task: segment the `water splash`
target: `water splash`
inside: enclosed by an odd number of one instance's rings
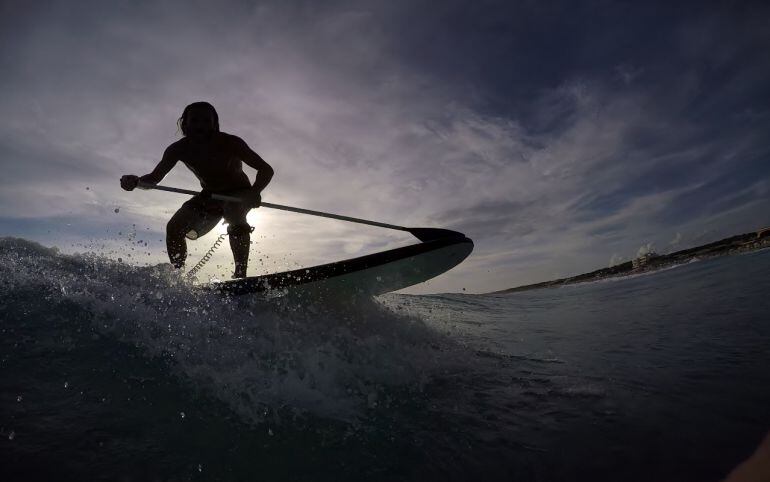
[[[145,357],[164,360],[173,375],[197,390],[222,401],[248,423],[259,423],[280,413],[298,416],[308,414],[352,422],[378,405],[383,390],[420,390],[433,375],[459,363],[447,352],[453,350],[452,344],[414,315],[399,314],[369,298],[326,301],[283,296],[278,298],[249,296],[232,298],[201,290],[166,265],[135,267],[94,254],[63,255],[58,250],[17,238],[0,238],[0,311],[15,315],[15,323],[38,324],[41,331],[55,330],[65,344],[76,344],[79,336],[105,337],[138,348]]]

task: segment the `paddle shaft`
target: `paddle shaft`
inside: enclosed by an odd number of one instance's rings
[[[288,206],[277,204],[262,202],[259,207],[264,207],[292,212],[317,216],[368,225],[390,229],[411,232],[412,230],[408,228],[400,226],[352,217]],[[198,195],[202,193],[196,191],[139,182],[138,187],[142,189],[151,189],[191,195]],[[211,193],[210,198],[228,202],[241,202],[240,198],[232,196]]]

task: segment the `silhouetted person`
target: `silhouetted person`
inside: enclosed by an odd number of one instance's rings
[[[167,224],[167,249],[170,261],[177,268],[184,267],[187,251],[185,236],[195,240],[213,229],[223,217],[229,225],[227,230],[235,264],[234,278],[246,277],[252,228],[247,222],[246,216],[250,209],[258,207],[261,202],[261,191],[267,186],[274,174],[273,169],[239,137],[219,131],[218,113],[209,102],[197,102],[186,106],[178,123],[184,137],[167,148],[161,160],[151,173],[143,176],[126,175],[121,178],[121,187],[129,191],[135,189],[139,182],[156,185],[181,160],[199,179],[203,192],[184,203]],[[208,197],[210,193],[225,194],[242,198],[244,203],[232,203],[215,200]],[[252,186],[242,168],[242,162],[257,170],[256,180]]]

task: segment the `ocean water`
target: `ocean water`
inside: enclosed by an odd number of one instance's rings
[[[324,480],[717,481],[752,451],[770,427],[770,251],[696,262],[644,276],[502,295],[388,295],[375,300],[312,300],[286,296],[227,298],[195,289],[162,268],[136,268],[94,255],[64,255],[26,240],[1,238],[0,255],[0,480]]]

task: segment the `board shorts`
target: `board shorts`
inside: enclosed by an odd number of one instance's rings
[[[240,234],[251,233],[253,229],[246,220],[246,215],[251,209],[240,203],[227,202],[210,198],[205,192],[195,196],[183,204],[178,213],[185,211],[186,218],[190,220],[189,227],[185,235],[190,240],[198,239],[208,233],[217,226],[222,219],[228,224],[228,234]]]

